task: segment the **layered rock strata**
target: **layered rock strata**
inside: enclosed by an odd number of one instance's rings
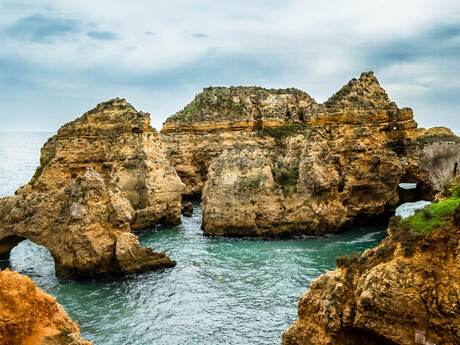
[[[123,99],[118,98],[100,104],[77,119],[62,126],[54,136],[48,140],[41,150],[40,165],[30,182],[25,186],[18,190],[19,194],[33,192],[50,193],[68,184],[82,174],[89,166],[101,175],[109,188],[122,190],[127,196],[136,213],[131,226],[134,230],[158,223],[173,224],[180,224],[181,194],[184,186],[166,158],[165,152],[157,131],[150,126],[150,114],[138,111]]]
[[[28,239],[47,248],[53,257],[57,276],[64,279],[94,277],[107,274],[134,273],[158,268],[175,266],[175,262],[163,253],[156,253],[150,248],[141,248],[137,238],[131,231],[130,225],[136,214],[126,193],[119,189],[110,190],[101,175],[91,168],[87,168],[81,175],[68,185],[49,193],[32,192],[0,199],[0,258],[7,258],[10,252],[19,242]]]
[[[0,345],[90,345],[94,343],[83,340],[81,336],[78,322],[73,322],[60,304],[57,303],[55,298],[37,288],[33,282],[26,276],[21,276],[16,272],[12,272],[8,270],[0,271]]]
[[[428,234],[414,233],[410,230],[394,223],[389,229],[389,236],[376,248],[367,250],[360,256],[343,257],[337,260],[339,267],[334,271],[328,272],[311,282],[309,290],[299,299],[298,320],[282,336],[282,345],[305,345],[410,344],[426,344],[451,345],[460,343],[460,206],[457,205],[456,216],[448,216],[447,221],[442,222],[442,228],[436,228]]]
[[[171,267],[176,264],[163,253],[153,252],[151,248],[141,248],[137,238],[131,231],[160,223],[167,224],[180,224],[181,194],[184,186],[174,169],[168,162],[157,132],[151,127],[149,114],[137,111],[125,101],[117,98],[99,105],[79,118],[61,127],[56,135],[49,139],[41,151],[40,164],[30,182],[18,190],[15,196],[0,199],[0,258],[8,258],[11,250],[22,240],[27,239],[46,247],[54,258],[57,276],[61,278],[77,278],[113,274],[140,272],[156,268]]]
[[[427,133],[418,129],[411,108],[398,108],[380,86],[373,73],[363,73],[359,79],[353,79],[325,103],[319,105],[307,94],[296,89],[270,90],[259,88],[207,88],[191,103],[167,120],[161,133],[169,159],[186,185],[186,194],[202,193],[203,225],[205,235],[242,236],[286,236],[334,232],[355,221],[371,219],[392,212],[399,202],[398,185],[402,182],[415,182],[424,195],[429,196],[453,175],[453,165],[442,178],[437,170],[443,169],[433,161],[440,158],[422,152],[433,152],[421,138]],[[446,156],[446,166],[454,163],[460,147],[456,138],[452,143],[452,149]],[[435,135],[444,146],[447,138]]]
[[[269,90],[258,87],[210,87],[204,89],[202,93],[196,96],[195,100],[189,104],[185,108],[166,120],[161,131],[162,140],[165,144],[168,156],[182,180],[186,185],[185,195],[200,194],[207,178],[207,171],[213,159],[225,149],[231,149],[235,143],[254,142],[254,132],[268,126],[273,127],[286,125],[286,117],[296,122],[310,121],[310,115],[315,113],[317,106],[316,102],[306,93],[296,89],[289,89]]]

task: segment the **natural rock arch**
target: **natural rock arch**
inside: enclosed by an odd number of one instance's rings
[[[54,259],[57,276],[61,278],[90,277],[110,273],[129,273],[176,265],[163,253],[154,253],[151,248],[141,248],[137,238],[131,231],[161,223],[173,225],[180,223],[181,195],[183,184],[168,161],[158,133],[150,125],[150,114],[138,111],[123,99],[117,98],[100,104],[77,119],[64,125],[41,149],[40,165],[29,183],[18,190],[15,196],[0,199],[0,258],[7,258],[12,249],[22,240],[27,239],[48,249]]]
[[[71,278],[92,277],[106,274],[129,273],[164,267],[172,267],[176,263],[163,253],[156,253],[150,248],[141,248],[136,236],[131,233],[130,224],[133,220],[135,213],[125,193],[119,190],[114,191],[108,190],[102,177],[95,171],[89,168],[78,178],[68,185],[52,193],[40,193],[34,192],[0,199],[0,254],[5,258],[21,240],[27,239],[48,249],[55,262],[56,275],[60,278]]]
[[[460,161],[460,139],[446,128],[418,129],[411,108],[400,108],[391,100],[371,71],[350,81],[324,103],[319,104],[306,93],[293,89],[276,90],[253,87],[207,88],[182,110],[167,119],[161,132],[171,162],[186,185],[185,195],[202,194],[203,220],[202,227],[205,235],[230,236],[273,236],[277,237],[335,232],[355,222],[374,222],[379,219],[387,219],[401,202],[400,182],[417,182],[417,194],[430,200],[452,176],[455,163]]]

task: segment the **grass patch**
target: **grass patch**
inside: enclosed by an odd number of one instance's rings
[[[193,102],[186,106],[183,110],[179,115],[179,120],[182,121],[186,119],[200,107],[201,103],[201,101],[195,101],[197,102]]]
[[[273,167],[272,172],[274,180],[277,186],[281,188],[285,196],[291,192],[291,187],[294,192],[296,191],[296,187],[299,177],[299,168],[294,168],[288,169],[284,167],[277,168]]]
[[[448,216],[454,212],[460,203],[460,196],[456,196],[449,199],[440,202],[435,204],[430,205],[423,209],[418,211],[412,216],[402,220],[399,224],[403,227],[407,226],[411,228],[416,232],[421,233],[426,233],[430,232],[433,228],[439,228],[445,225],[447,221],[444,219]]]
[[[268,136],[272,137],[276,139],[282,139],[287,137],[294,136],[301,134],[306,137],[307,135],[306,129],[310,128],[308,124],[300,123],[295,123],[276,127],[264,127],[261,132],[262,136]]]
[[[250,182],[250,185],[255,188],[258,188],[260,186],[261,180],[257,178],[256,179],[252,179]]]
[[[359,263],[360,260],[362,255],[358,253],[353,253],[355,254],[346,255],[339,257],[335,259],[337,267],[347,267],[347,268],[353,264],[355,264]]]

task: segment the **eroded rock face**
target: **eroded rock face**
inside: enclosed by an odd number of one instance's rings
[[[130,231],[159,223],[170,224],[180,223],[182,182],[167,160],[157,132],[151,128],[149,114],[136,111],[130,104],[117,98],[99,105],[79,118],[61,127],[56,135],[49,139],[41,151],[40,165],[30,182],[18,190],[15,196],[0,199],[0,258],[8,258],[11,250],[24,239],[29,239],[35,243],[46,247],[54,258],[57,276],[61,278],[73,278],[92,277],[101,275],[140,272],[156,268],[171,267],[176,264],[163,253],[153,252],[151,248],[141,248],[137,238]]]
[[[183,110],[167,120],[161,133],[170,160],[186,185],[186,194],[202,193],[203,225],[204,233],[208,235],[241,236],[286,236],[335,232],[346,225],[359,220],[373,219],[392,212],[399,202],[398,189],[399,182],[416,182],[424,195],[432,195],[432,190],[440,188],[439,170],[445,170],[434,162],[439,157],[420,152],[432,152],[422,140],[418,140],[422,134],[413,118],[412,109],[398,107],[380,86],[373,73],[363,73],[359,79],[353,79],[324,104],[318,104],[306,94],[295,89],[279,90],[267,90],[259,88],[208,88]],[[458,153],[453,149],[447,155],[450,163]],[[437,134],[435,135],[444,146],[446,141]]]
[[[409,256],[400,240],[396,238],[394,230],[390,228],[388,237],[376,249],[366,250],[360,259],[342,266],[336,270],[325,274],[311,282],[309,290],[299,299],[298,319],[283,335],[282,345],[319,344],[353,345],[358,344],[414,344],[416,330],[422,331],[429,342],[437,344],[460,344],[460,228],[451,219],[443,229],[422,237],[412,244],[415,252]]]
[[[421,129],[417,132],[417,136],[413,145],[410,149],[419,159],[419,164],[421,168],[428,173],[428,177],[435,191],[441,191],[444,185],[450,181],[460,170],[460,138],[455,135],[451,130],[443,127],[435,127],[428,130]]]
[[[308,121],[317,107],[316,102],[306,93],[296,89],[266,89],[258,87],[212,87],[203,89],[203,93],[196,96],[195,100],[180,111],[166,120],[161,133],[162,140],[165,144],[168,157],[186,186],[185,195],[200,194],[206,180],[209,166],[214,158],[226,149],[232,148],[235,143],[251,143],[259,138],[254,137],[254,131],[261,129],[265,126],[275,127],[284,125],[288,117],[291,121],[301,122]]]
[[[157,132],[150,125],[150,117],[148,113],[139,112],[123,99],[118,98],[100,104],[77,119],[62,126],[55,135],[41,149],[40,165],[30,183],[18,190],[18,194],[34,192],[51,193],[67,185],[81,175],[89,166],[101,175],[109,189],[118,189],[124,192],[136,212],[130,227],[137,230],[157,223],[172,224],[180,223],[181,194],[184,186],[166,158],[164,149]]]
[[[73,322],[60,304],[57,303],[55,298],[37,288],[33,282],[26,276],[21,276],[16,272],[12,272],[8,270],[0,271],[0,344],[5,345],[89,345],[94,343],[83,340],[81,336],[78,322]]]
[[[7,258],[12,248],[24,239],[28,239],[47,248],[55,261],[56,275],[61,278],[71,278],[94,277],[98,275],[140,272],[161,267],[171,267],[176,264],[163,253],[154,253],[151,248],[141,248],[137,238],[131,231],[131,224],[136,214],[125,192],[120,189],[109,189],[101,175],[91,168],[87,168],[81,175],[68,185],[49,193],[31,192],[0,199],[0,257]]]

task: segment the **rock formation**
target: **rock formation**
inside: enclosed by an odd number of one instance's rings
[[[101,175],[91,168],[87,168],[84,173],[68,185],[49,193],[32,192],[0,199],[0,258],[7,258],[11,250],[24,239],[28,239],[47,248],[55,261],[56,275],[60,278],[72,278],[93,277],[105,274],[130,273],[165,267],[171,267],[176,264],[163,253],[154,253],[151,248],[141,248],[137,238],[131,231],[130,225],[136,214],[125,192],[118,189],[112,190],[108,189]]]
[[[167,149],[167,154],[186,187],[185,195],[200,194],[207,178],[207,171],[213,159],[225,149],[231,149],[236,143],[254,142],[254,131],[268,126],[273,127],[284,125],[286,121],[285,117],[297,122],[307,121],[306,116],[314,112],[318,105],[308,94],[296,89],[269,90],[259,87],[208,87],[181,111],[167,119],[161,132],[163,141]]]
[[[334,232],[353,222],[375,218],[392,212],[398,204],[398,185],[402,182],[415,182],[425,195],[430,195],[452,176],[454,162],[460,151],[460,144],[455,136],[435,136],[439,142],[452,148],[446,155],[446,165],[453,165],[443,177],[438,171],[443,168],[433,162],[437,157],[430,156],[437,148],[429,148],[422,138],[427,133],[418,129],[411,108],[399,109],[380,86],[373,73],[363,73],[359,79],[353,79],[324,104],[318,104],[307,94],[296,89],[272,90],[251,87],[207,88],[191,103],[167,120],[161,133],[170,160],[185,184],[187,194],[202,193],[203,225],[205,235],[242,236],[286,236]]]
[[[127,196],[136,213],[131,226],[134,230],[158,223],[174,225],[180,223],[181,194],[184,186],[166,158],[163,146],[155,129],[150,126],[150,117],[148,113],[139,112],[123,99],[118,98],[100,104],[77,119],[62,126],[54,136],[48,140],[41,150],[40,165],[30,182],[25,186],[18,190],[19,194],[34,191],[44,193],[50,193],[68,184],[82,174],[89,166],[101,175],[109,188],[122,190]]]
[[[56,302],[56,299],[36,287],[34,283],[26,276],[21,276],[16,272],[12,272],[8,270],[0,271],[0,345],[90,345],[94,342],[89,342],[82,339],[79,328],[78,322],[73,322],[69,317],[61,305]]]
[[[337,259],[338,267],[335,271],[328,272],[311,282],[309,290],[300,298],[297,321],[283,334],[282,345],[321,344],[349,345],[360,344],[426,344],[460,344],[460,198],[456,196],[443,204],[434,205],[415,216],[419,217],[416,226],[435,225],[432,229],[424,232],[414,230],[409,225],[410,221],[393,221],[388,231],[389,235],[377,248],[367,250],[361,255],[347,256]],[[420,342],[414,342],[416,336],[420,338]],[[425,224],[419,220],[424,219]]]
[[[408,151],[418,157],[420,167],[428,173],[428,178],[435,191],[441,191],[444,185],[459,171],[460,157],[460,138],[455,135],[451,130],[443,127],[435,127],[428,130],[420,129],[417,133],[417,137],[411,145],[408,145]]]
[[[169,267],[176,265],[163,253],[154,253],[151,248],[141,248],[136,236],[130,231],[159,223],[176,224],[180,221],[182,183],[173,168],[168,162],[157,132],[151,127],[149,114],[138,112],[124,100],[116,99],[99,105],[79,118],[61,127],[56,135],[49,139],[41,151],[40,165],[29,183],[17,191],[15,196],[0,199],[0,258],[7,258],[12,248],[25,239],[46,247],[54,258],[57,276],[61,278],[90,277],[106,274],[139,272],[156,268]]]
[[[191,202],[187,202],[184,206],[181,212],[185,217],[192,217],[194,209],[193,210],[193,206]]]

